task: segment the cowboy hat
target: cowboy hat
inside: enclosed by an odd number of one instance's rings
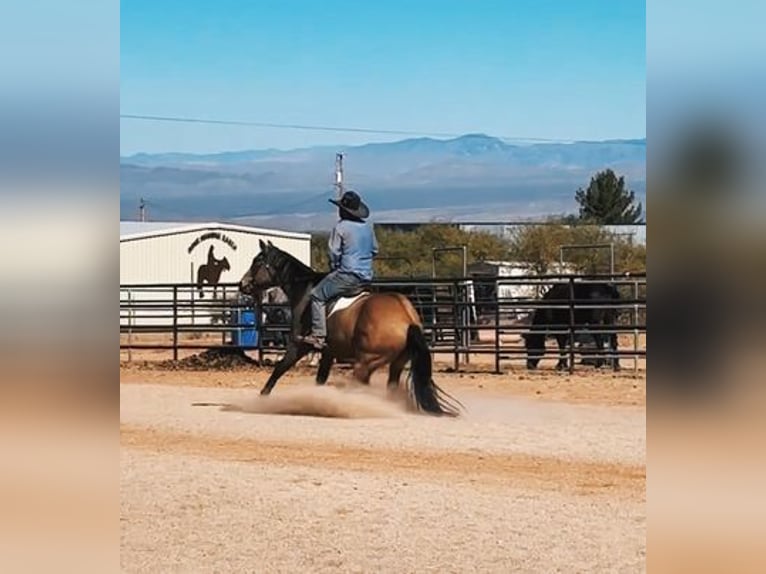
[[[346,191],[339,201],[335,199],[329,199],[329,202],[336,205],[358,219],[366,219],[369,215],[369,208],[361,199],[357,193],[353,191]]]

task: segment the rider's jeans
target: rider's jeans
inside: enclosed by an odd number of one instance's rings
[[[312,289],[311,296],[312,322],[312,334],[318,337],[325,338],[327,334],[326,319],[326,303],[336,297],[340,296],[364,283],[364,281],[354,274],[337,271],[334,271],[329,274]]]

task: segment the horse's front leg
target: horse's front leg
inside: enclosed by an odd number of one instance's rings
[[[307,345],[300,345],[293,342],[289,342],[287,348],[286,353],[276,365],[270,377],[260,392],[261,395],[268,395],[282,375],[298,362],[304,356],[308,353],[311,348]]]
[[[618,348],[618,335],[615,333],[611,333],[609,336],[609,345],[612,352],[613,356],[611,360],[613,370],[618,371],[621,369],[619,361]]]
[[[595,361],[595,366],[597,369],[603,367],[605,363],[604,356],[604,335],[600,333],[595,333],[593,336],[597,351],[597,357]]]

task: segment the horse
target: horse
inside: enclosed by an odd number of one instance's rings
[[[353,363],[354,379],[368,385],[372,374],[385,365],[389,366],[387,387],[392,390],[398,387],[401,375],[407,363],[411,364],[412,393],[418,410],[438,416],[458,416],[461,405],[456,399],[441,389],[432,379],[432,359],[418,314],[410,301],[399,293],[372,293],[366,284],[358,292],[336,299],[328,304],[328,330],[327,345],[321,353],[316,378],[316,384],[325,385],[334,361]],[[261,395],[268,395],[282,375],[314,348],[296,338],[309,332],[311,324],[309,303],[311,290],[326,274],[316,272],[285,251],[260,240],[260,251],[241,280],[239,290],[254,297],[267,288],[279,286],[287,296],[291,308],[292,320],[291,331],[285,354],[277,364],[261,391]]]
[[[213,297],[215,300],[217,293],[217,288],[222,272],[231,269],[228,260],[225,256],[221,260],[216,259],[213,253],[213,246],[211,245],[208,251],[207,263],[200,266],[197,271],[197,286],[200,298],[204,298],[204,294],[202,287],[205,282],[213,286]]]
[[[549,329],[567,329],[570,322],[570,307],[551,307],[547,308],[538,308],[533,312],[530,331],[523,334],[527,355],[527,369],[535,370],[545,351],[545,340],[547,336],[556,337],[561,355],[556,367],[558,371],[569,368],[566,350],[569,337],[569,333],[549,334]],[[573,298],[577,301],[618,302],[621,296],[614,286],[604,283],[573,283]],[[614,307],[580,308],[574,307],[574,324],[579,327],[586,325],[601,326],[613,326],[616,321],[617,311]],[[569,284],[556,284],[543,295],[542,301],[568,304],[570,295]],[[607,333],[591,332],[599,353],[603,353],[605,336],[608,340],[611,351],[616,353],[618,346],[616,333]],[[619,360],[616,355],[611,360],[613,370],[620,370]],[[603,366],[604,358],[598,357],[594,363],[597,368]]]

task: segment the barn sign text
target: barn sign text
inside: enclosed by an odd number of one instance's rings
[[[187,251],[190,253],[201,243],[205,241],[210,240],[216,239],[222,241],[234,250],[238,249],[235,243],[230,237],[220,232],[207,232],[196,238],[189,246]]]

